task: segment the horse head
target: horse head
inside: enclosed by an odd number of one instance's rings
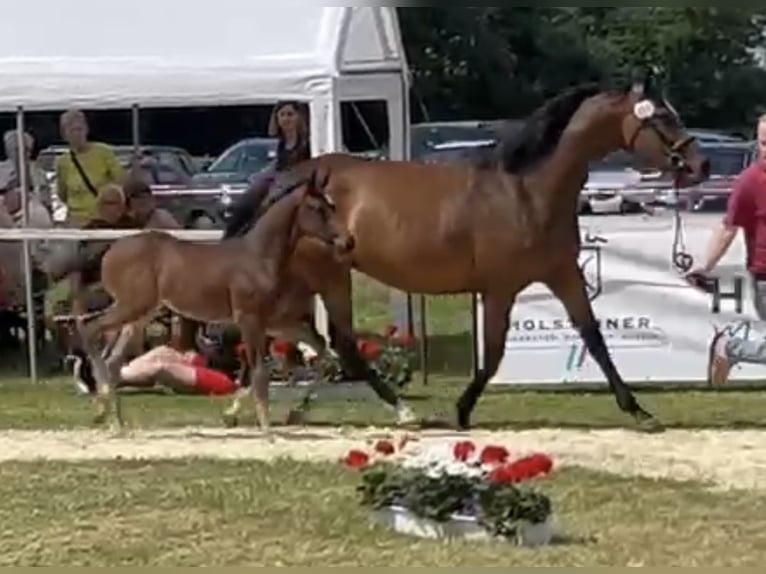
[[[315,170],[307,180],[297,186],[295,191],[298,204],[294,222],[294,234],[314,238],[332,247],[337,257],[342,260],[352,251],[355,245],[354,238],[337,217],[335,205],[330,195],[324,190],[330,176],[323,170]]]
[[[621,131],[624,148],[634,153],[657,169],[672,172],[680,186],[694,185],[707,179],[710,174],[710,162],[700,152],[694,138],[686,132],[679,114],[669,102],[659,80],[659,70],[653,66],[636,74],[621,110]]]

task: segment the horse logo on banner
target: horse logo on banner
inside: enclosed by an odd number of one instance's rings
[[[598,235],[592,235],[586,230],[580,250],[578,263],[585,282],[586,290],[589,300],[592,302],[599,298],[603,292],[602,263],[602,259],[601,244],[608,243],[607,239]]]

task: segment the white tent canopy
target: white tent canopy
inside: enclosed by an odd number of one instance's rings
[[[407,68],[395,8],[352,7],[324,7],[302,2],[267,3],[250,0],[223,0],[198,6],[185,0],[164,0],[139,6],[118,6],[102,0],[37,0],[9,4],[0,23],[0,111],[58,110],[74,106],[84,109],[124,109],[137,105],[143,108],[267,104],[283,98],[303,100],[311,103],[313,153],[341,150],[339,109],[340,101],[386,100],[391,133],[390,157],[405,157],[408,147]]]

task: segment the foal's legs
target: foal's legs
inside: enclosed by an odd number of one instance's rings
[[[118,427],[122,425],[119,398],[116,392],[117,377],[112,375],[108,366],[96,347],[96,343],[103,332],[120,329],[126,325],[137,321],[152,311],[151,305],[138,299],[134,299],[127,302],[117,301],[102,315],[87,323],[83,318],[78,318],[78,326],[85,351],[92,364],[94,376],[98,384],[98,398],[99,410],[95,422],[103,422],[108,415],[110,402],[116,414],[116,423]],[[124,339],[121,331],[119,339]],[[115,346],[119,346],[119,340]]]
[[[265,345],[266,335],[265,330],[260,326],[264,323],[254,313],[236,312],[235,319],[240,329],[246,353],[250,376],[250,382],[249,386],[238,391],[232,405],[224,414],[224,421],[230,425],[235,425],[242,406],[243,398],[255,398],[257,415],[261,429],[265,435],[269,434],[270,425],[269,416],[269,391],[270,375],[265,362]]]
[[[458,427],[462,430],[467,430],[470,426],[470,418],[472,411],[490,379],[496,372],[504,353],[507,334],[510,324],[510,314],[516,295],[516,291],[509,295],[499,295],[493,294],[484,296],[484,331],[479,335],[484,337],[485,349],[485,364],[483,369],[478,370],[474,378],[457,402],[457,419]]]
[[[647,430],[661,430],[661,424],[641,407],[628,387],[624,382],[613,362],[592,308],[586,289],[585,282],[581,271],[574,260],[558,269],[546,283],[554,295],[560,299],[573,323],[579,330],[582,338],[589,352],[604,374],[621,410],[632,415],[641,426]]]

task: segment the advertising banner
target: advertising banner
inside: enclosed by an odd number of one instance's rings
[[[766,327],[750,322],[757,320],[752,303],[750,278],[744,267],[744,244],[740,235],[715,272],[720,296],[690,286],[671,264],[675,231],[672,218],[665,216],[581,217],[581,228],[584,239],[580,260],[596,316],[614,361],[626,382],[657,383],[699,383],[705,381],[709,343],[717,328],[727,327],[748,338],[764,338]],[[520,384],[606,383],[604,376],[585,348],[578,331],[573,329],[562,304],[543,285],[533,285],[519,296],[513,309],[504,358],[491,384]],[[721,220],[721,215],[684,214],[683,237],[685,250],[699,262],[704,257],[711,234]],[[766,380],[766,365],[739,365],[732,371],[731,380]]]

